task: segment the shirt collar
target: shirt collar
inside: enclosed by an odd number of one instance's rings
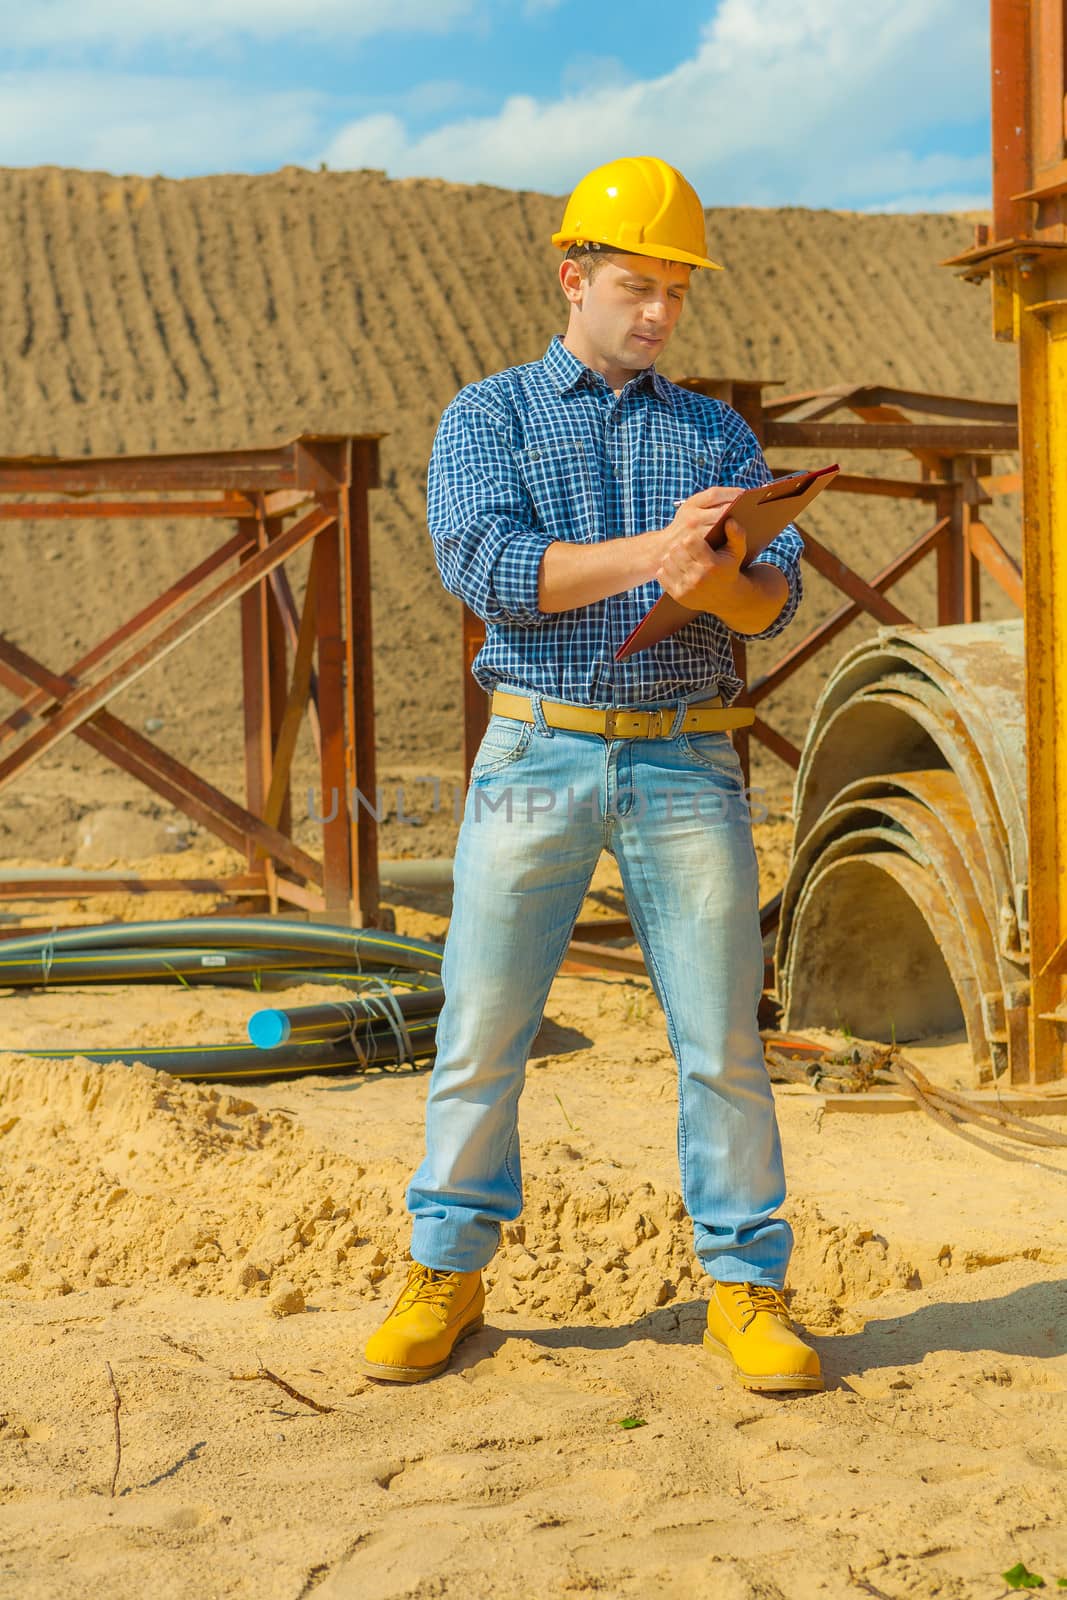
[[[565,346],[559,335],[554,335],[543,358],[543,364],[550,379],[561,395],[571,392],[584,382],[595,381],[596,375],[570,351]],[[653,365],[629,381],[637,390],[651,387],[658,399],[673,403],[673,386],[656,371]]]

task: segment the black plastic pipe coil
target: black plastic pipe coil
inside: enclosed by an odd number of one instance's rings
[[[84,1057],[97,1062],[138,1061],[185,1080],[263,1079],[419,1065],[434,1055],[437,1014],[444,998],[440,980],[443,946],[393,933],[277,919],[202,917],[138,923],[118,923],[13,937],[0,943],[0,988],[37,988],[92,984],[177,982],[185,986],[209,984],[269,989],[310,982],[345,986],[351,998],[301,1007],[260,1011],[250,1021],[250,1036],[264,1043],[101,1049],[19,1049],[20,1054],[48,1058]]]

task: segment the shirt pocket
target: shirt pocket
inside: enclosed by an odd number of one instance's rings
[[[555,538],[575,542],[594,542],[603,537],[602,500],[598,490],[594,490],[593,467],[587,446],[581,440],[553,440],[524,447],[515,453],[518,469],[534,507],[538,525]]]
[[[666,440],[651,443],[648,450],[649,470],[647,519],[649,526],[666,526],[673,520],[678,503],[717,483],[718,457],[709,447],[697,441]]]

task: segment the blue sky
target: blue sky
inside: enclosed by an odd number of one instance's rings
[[[274,169],[287,164],[382,168],[394,176],[430,176],[565,193],[585,170],[616,154],[658,153],[683,168],[708,204],[802,205],[862,210],[973,209],[990,203],[988,12],[981,0],[511,0],[20,0],[0,0],[0,165],[45,164],[175,176]]]

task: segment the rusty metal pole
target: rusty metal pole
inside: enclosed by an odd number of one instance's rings
[[[353,924],[364,928],[381,924],[377,818],[378,812],[375,746],[375,720],[368,490],[379,483],[377,443],[365,441],[352,442],[351,478],[342,498],[342,552],[346,606],[346,719],[348,727],[346,762],[352,873],[350,912]]]
[[[487,695],[471,674],[471,666],[486,637],[485,624],[464,602],[462,609],[463,705],[464,729],[464,768],[465,782],[469,780],[469,774],[481,740],[489,720],[489,703]]]
[[[271,754],[271,777],[273,777],[273,753],[276,749],[288,693],[288,649],[285,622],[277,596],[268,579],[263,586],[266,590],[266,619],[270,746]],[[282,806],[277,825],[284,834],[291,835],[291,788],[287,781]],[[282,531],[282,519],[271,518],[264,520],[268,542]]]
[[[942,461],[942,475],[948,481],[937,497],[938,515],[947,519],[948,527],[938,552],[938,593],[937,618],[939,626],[981,621],[980,565],[971,551],[970,527],[975,515],[974,482],[980,467],[988,472],[987,459],[971,456],[956,456]]]
[[[344,676],[345,644],[342,605],[340,530],[336,520],[318,535],[318,558],[316,562],[319,712],[321,727],[321,814],[323,831],[324,911],[328,918],[348,922],[350,915],[351,877],[350,831],[348,813]],[[336,506],[337,494],[319,496],[324,502],[328,497]]]
[[[269,693],[269,639],[267,609],[267,580],[262,580],[240,598],[245,780],[247,809],[255,816],[262,817],[270,784],[272,750]],[[267,544],[264,525],[256,519],[240,519],[238,528],[254,537],[257,542],[240,558],[243,565]],[[250,868],[262,865],[261,850],[250,838],[246,846],[246,859]]]
[[[965,523],[964,485],[961,480],[960,457],[942,460],[941,469],[943,478],[950,480],[939,492],[937,503],[938,517],[947,519],[946,535],[939,545],[937,555],[937,626],[946,626],[967,621],[965,610],[965,570],[968,554]]]
[[[738,728],[733,731],[731,736],[734,747],[741,762],[744,786],[748,790],[751,780],[751,743],[749,728]],[[747,645],[745,640],[735,638],[731,641],[735,672],[745,686],[742,690],[736,703],[742,706],[749,703],[747,691],[748,677]]]

